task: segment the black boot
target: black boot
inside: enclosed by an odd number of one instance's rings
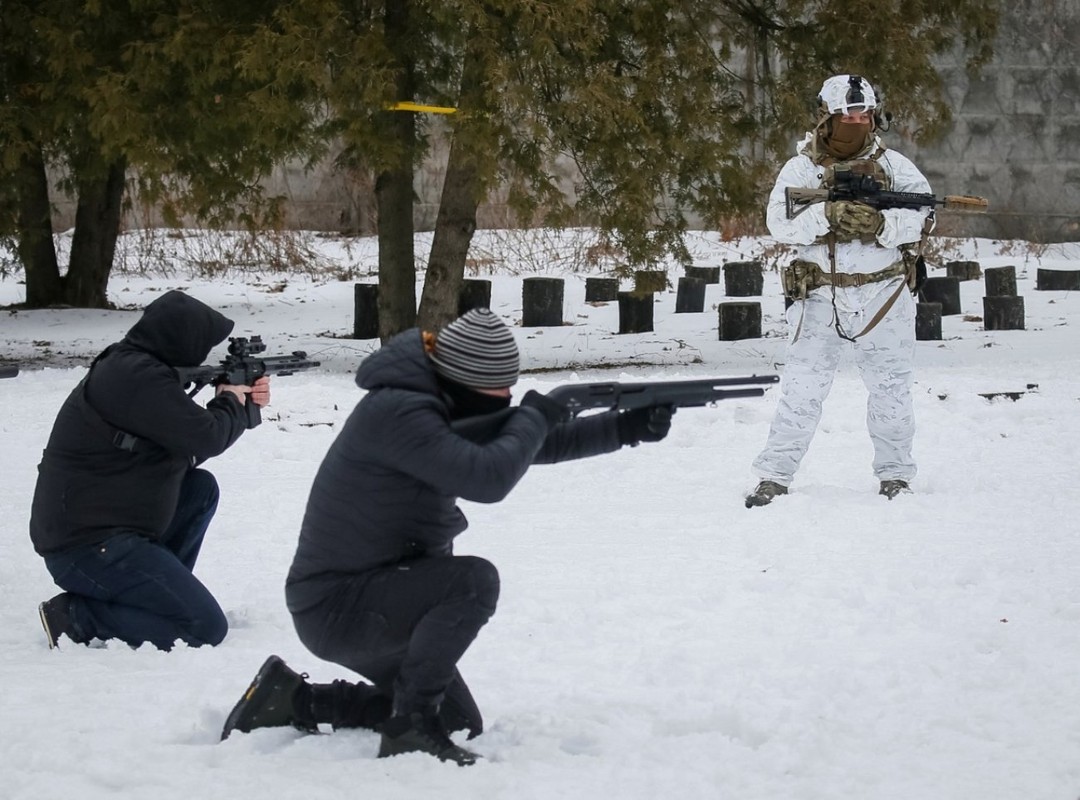
[[[336,680],[329,684],[314,684],[310,686],[310,709],[314,720],[331,724],[335,730],[359,728],[378,731],[381,725],[388,720],[392,712],[391,698],[373,686],[362,682],[352,683],[342,680]]]
[[[246,691],[227,717],[221,737],[224,741],[235,729],[245,733],[258,728],[290,726],[302,731],[313,733],[317,732],[317,727],[310,710],[310,688],[305,680],[307,674],[299,674],[290,669],[279,656],[272,655],[264,663]]]
[[[58,647],[58,642],[61,635],[66,635],[73,641],[78,643],[81,641],[74,629],[70,613],[71,596],[67,593],[62,593],[38,605],[39,617],[45,633],[49,649],[54,649]]]
[[[414,752],[421,752],[433,755],[442,761],[450,761],[462,766],[473,765],[481,756],[453,743],[446,731],[439,716],[437,708],[433,707],[422,711],[414,711],[393,716],[382,726],[380,748],[378,754],[379,758]]]

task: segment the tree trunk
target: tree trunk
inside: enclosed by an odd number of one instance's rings
[[[455,131],[451,145],[420,306],[419,319],[422,328],[437,330],[456,318],[466,260],[476,228],[477,209],[487,189],[477,160],[484,156],[473,141],[464,138],[461,129]],[[484,108],[485,67],[478,51],[470,46],[465,53],[458,102],[472,108]],[[470,41],[477,35],[474,31]]]
[[[411,171],[395,170],[381,173],[376,180],[376,195],[378,214],[379,318],[379,335],[383,342],[400,332],[414,326],[416,310],[415,265],[412,212],[413,192]]]
[[[378,220],[379,312],[379,335],[383,343],[397,333],[415,326],[416,317],[416,289],[413,212],[413,166],[416,147],[416,127],[413,112],[387,112],[383,113],[387,134],[398,146],[397,163],[381,171],[376,178],[375,190]],[[405,0],[386,4],[385,21],[385,35],[389,49],[397,58],[400,68],[397,86],[400,100],[412,100],[414,91],[414,61],[408,45],[409,29],[409,2]]]
[[[475,163],[455,137],[450,150],[421,301],[418,319],[420,327],[437,331],[456,318],[466,259],[476,227],[476,216],[479,203],[480,182]]]
[[[21,163],[16,174],[18,202],[18,226],[17,249],[26,274],[26,307],[31,308],[41,308],[63,303],[63,280],[59,273],[52,228],[47,178],[44,160],[41,151],[37,149]]]
[[[120,159],[108,165],[104,177],[78,181],[78,197],[69,268],[64,284],[65,302],[72,306],[86,308],[108,308],[107,287],[119,231],[125,185],[126,160]]]

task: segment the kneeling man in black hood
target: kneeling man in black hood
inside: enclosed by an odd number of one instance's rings
[[[196,466],[232,446],[248,426],[244,403],[269,404],[269,380],[263,376],[248,386],[218,385],[215,397],[202,407],[186,393],[175,368],[196,367],[230,334],[235,323],[207,305],[178,291],[170,291],[148,305],[128,334],[96,357],[87,374],[61,407],[40,463],[30,522],[31,541],[62,592],[38,607],[50,649],[63,634],[76,643],[117,638],[135,647],[147,641],[166,651],[179,639],[192,646],[219,644],[227,634],[227,621],[215,598],[192,573],[206,530],[218,505],[218,487],[213,474]]]

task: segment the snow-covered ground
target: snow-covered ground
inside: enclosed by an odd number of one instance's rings
[[[351,373],[377,342],[352,340],[353,279],[373,280],[374,243],[312,238],[312,243],[346,280],[326,280],[322,270],[196,278],[188,268],[116,275],[109,296],[122,310],[0,311],[0,355],[33,364],[14,379],[0,381],[0,509],[0,797],[12,800],[87,798],[559,798],[823,798],[1075,799],[1080,793],[1080,496],[1080,336],[1080,294],[1034,290],[1037,267],[1080,269],[1080,244],[1037,247],[980,240],[953,243],[949,257],[1017,267],[1028,330],[983,331],[981,281],[961,283],[963,315],[945,317],[943,341],[918,343],[916,492],[890,502],[877,495],[865,425],[865,392],[850,363],[841,368],[813,446],[788,496],[761,510],[743,508],[751,461],[764,442],[776,397],[728,401],[712,408],[681,410],[667,440],[595,459],[533,469],[505,503],[464,506],[473,526],[458,541],[458,552],[481,554],[499,566],[504,586],[498,612],[463,659],[462,669],[484,712],[489,730],[472,744],[486,759],[466,770],[421,755],[376,760],[377,735],[358,731],[308,737],[284,728],[217,740],[225,716],[267,654],[277,653],[319,682],[353,675],[304,651],[284,606],[283,587],[310,481],[323,454],[360,395]],[[57,409],[96,352],[125,333],[142,306],[168,288],[182,288],[237,320],[235,335],[262,334],[270,354],[302,349],[324,364],[318,371],[276,379],[266,422],[211,465],[222,487],[222,501],[196,570],[227,611],[232,631],[218,648],[46,647],[35,607],[55,589],[26,532],[36,467]],[[656,296],[654,333],[618,336],[618,306],[584,303],[584,271],[510,247],[484,232],[473,251],[511,254],[481,261],[479,276],[493,280],[492,308],[513,326],[528,370],[516,394],[578,380],[647,380],[774,372],[782,368],[785,329],[776,272],[766,272],[763,339],[718,342],[715,305],[723,300],[723,284],[708,286],[705,313],[676,315],[674,291]],[[565,327],[521,329],[521,279],[531,274],[566,277]],[[691,244],[697,266],[758,256],[766,243],[698,235]],[[20,275],[0,279],[0,306],[24,300]],[[1025,391],[1016,402],[981,393]]]

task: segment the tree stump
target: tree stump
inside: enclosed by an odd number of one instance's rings
[[[1073,291],[1080,290],[1080,270],[1054,270],[1038,268],[1036,289],[1042,291],[1046,290],[1053,291]]]
[[[490,308],[492,284],[490,280],[480,279],[464,279],[459,294],[458,312],[459,316],[475,308]]]
[[[604,302],[613,301],[617,299],[619,287],[619,283],[618,279],[610,278],[588,277],[585,283],[585,302]]]
[[[523,279],[523,316],[522,323],[523,327],[561,326],[563,321],[564,280],[560,278],[551,278],[533,277]]]
[[[977,280],[982,276],[979,262],[975,261],[952,261],[946,263],[946,273],[948,277],[955,277],[962,281]]]
[[[619,334],[650,332],[654,330],[653,323],[653,312],[654,300],[652,292],[638,292],[618,292],[617,296],[619,311]]]
[[[699,267],[687,266],[685,269],[686,277],[697,278],[702,280],[707,284],[719,284],[720,280],[720,267]]]
[[[725,292],[727,296],[738,297],[761,296],[763,291],[763,273],[761,264],[758,260],[747,262],[733,262],[723,265],[725,284]]]
[[[937,302],[926,303],[920,301],[916,306],[916,313],[915,328],[916,340],[942,340],[942,304]]]
[[[377,284],[356,283],[354,287],[354,318],[353,339],[371,339],[379,337],[379,326],[378,303],[379,288]]]
[[[1016,266],[1001,266],[1003,267],[987,268],[984,272],[985,292],[987,296],[1017,296]]]
[[[705,293],[705,281],[699,278],[679,277],[675,313],[695,313],[704,311]]]
[[[646,292],[651,292],[658,293],[666,291],[668,287],[667,276],[666,271],[660,270],[639,270],[634,272],[634,291],[639,293]]]
[[[925,282],[920,292],[921,301],[927,303],[941,303],[943,316],[961,314],[959,279],[954,277],[929,277]]]
[[[719,341],[731,341],[761,337],[761,324],[762,318],[760,302],[733,302],[731,303],[722,303],[718,306],[719,322]]]
[[[984,330],[1025,330],[1025,323],[1024,298],[1019,296],[988,296],[983,298],[983,308]]]

